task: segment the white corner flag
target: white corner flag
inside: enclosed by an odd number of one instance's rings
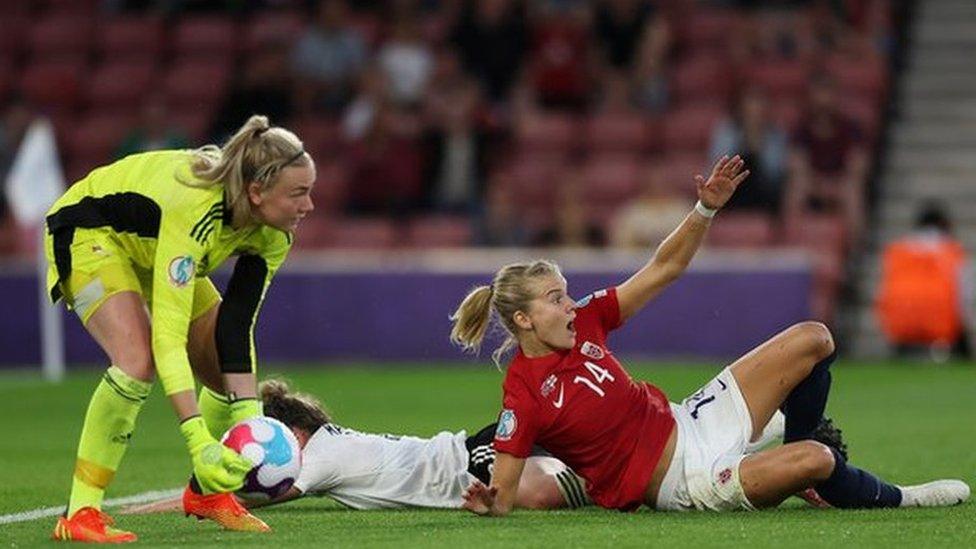
[[[64,191],[65,184],[52,124],[45,117],[34,121],[26,132],[7,177],[6,186],[7,199],[14,217],[21,227],[29,228],[36,232],[40,239],[37,249],[37,272],[39,291],[38,309],[40,317],[42,366],[44,377],[51,381],[58,381],[64,376],[65,367],[63,333],[60,311],[48,301],[46,283],[46,265],[43,242],[45,213]]]

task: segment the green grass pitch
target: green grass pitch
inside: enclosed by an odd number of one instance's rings
[[[138,532],[142,545],[172,546],[177,544],[255,546],[518,547],[697,547],[728,546],[759,547],[976,547],[976,503],[945,509],[858,511],[817,511],[794,499],[778,510],[755,513],[706,514],[620,513],[596,509],[553,512],[518,512],[505,519],[482,519],[461,511],[402,511],[360,512],[347,510],[325,498],[313,498],[293,504],[258,511],[275,530],[268,535],[230,533],[179,515],[115,516],[122,527]],[[976,485],[976,370],[970,365],[934,367],[893,364],[840,364],[834,367],[834,384],[828,411],[843,429],[854,462],[898,483],[913,483],[941,477],[961,478]],[[489,367],[401,365],[397,367],[365,365],[358,367],[265,368],[267,373],[284,372],[299,388],[322,397],[339,423],[362,430],[429,435],[441,430],[475,430],[492,421],[499,406],[501,374]],[[0,516],[64,504],[83,412],[98,375],[94,370],[72,375],[61,385],[48,385],[24,374],[0,374],[0,417],[4,417],[0,448]],[[107,497],[111,498],[177,487],[186,479],[189,465],[170,408],[158,387],[143,411],[131,447]],[[630,369],[635,377],[652,380],[677,401],[697,388],[718,371],[716,367],[641,364]],[[47,518],[0,525],[0,546],[31,547],[46,543],[55,519]]]

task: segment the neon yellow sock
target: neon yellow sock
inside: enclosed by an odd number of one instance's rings
[[[105,490],[111,482],[128,446],[138,414],[153,384],[136,380],[113,365],[106,372],[93,395],[86,414],[78,449],[68,509],[69,517],[82,507],[91,506],[100,509]]]
[[[210,433],[215,439],[220,440],[224,434],[233,424],[231,416],[231,407],[226,396],[222,395],[211,390],[204,386],[201,388],[198,399],[198,407],[206,425]]]

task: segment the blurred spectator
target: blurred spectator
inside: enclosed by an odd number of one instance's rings
[[[529,78],[540,104],[547,108],[582,110],[589,99],[591,85],[590,62],[590,43],[587,26],[587,15],[585,9],[576,7],[562,8],[539,9],[538,18],[533,27],[532,54],[529,63]]]
[[[519,203],[513,191],[511,177],[507,172],[499,171],[493,174],[487,190],[483,212],[475,217],[475,244],[483,246],[504,247],[522,247],[529,244],[529,231],[525,222],[525,217],[519,207]]]
[[[422,152],[414,137],[415,130],[410,119],[404,117],[388,104],[384,103],[378,106],[374,121],[362,140],[352,144],[346,159],[349,167],[350,179],[356,183],[349,189],[348,204],[351,213],[357,215],[380,215],[403,217],[412,213],[421,205],[423,194],[422,176],[423,162]]]
[[[876,303],[876,314],[884,334],[899,356],[910,356],[919,350],[929,351],[934,359],[944,360],[950,354],[966,358],[971,357],[971,348],[967,334],[973,302],[973,270],[968,255],[962,245],[953,235],[950,221],[941,206],[931,203],[921,211],[911,234],[886,246],[883,254],[881,280]]]
[[[473,213],[483,197],[485,180],[488,167],[489,139],[488,133],[476,126],[475,115],[479,97],[477,87],[472,84],[465,87],[456,88],[451,95],[442,98],[444,102],[439,104],[431,114],[435,117],[433,125],[424,137],[426,156],[425,180],[428,188],[428,202],[436,211],[448,213]]]
[[[287,46],[283,43],[265,45],[245,60],[245,64],[213,124],[211,135],[214,141],[221,142],[239,127],[250,116],[257,113],[266,115],[274,124],[283,124],[289,121],[294,111],[291,80],[288,70],[288,55]]]
[[[387,89],[386,80],[382,71],[374,65],[367,68],[361,73],[357,93],[343,115],[342,126],[344,137],[349,140],[358,140],[364,138],[374,124],[376,115],[381,106],[387,103]]]
[[[391,98],[396,104],[404,106],[416,106],[420,103],[429,82],[434,62],[432,53],[422,39],[418,22],[416,16],[406,11],[395,18],[391,37],[383,46],[377,56],[379,65],[385,74]]]
[[[363,36],[348,24],[348,8],[346,0],[321,0],[318,5],[316,22],[306,30],[297,42],[291,54],[291,68],[298,81],[295,87],[297,105],[302,112],[321,111],[332,113],[339,112],[349,99],[352,88],[358,77],[359,72],[366,63],[366,45]]]
[[[635,111],[632,91],[629,78],[622,72],[611,69],[607,69],[601,78],[600,94],[596,106],[596,111],[602,114],[634,115]]]
[[[521,69],[527,42],[527,30],[524,23],[524,7],[514,0],[468,0],[462,10],[459,21],[452,34],[452,42],[458,47],[464,67],[480,81],[490,100],[496,103],[504,102]]]
[[[655,165],[646,169],[644,180],[640,195],[633,201],[623,206],[615,215],[611,222],[611,242],[614,246],[624,248],[641,248],[646,249],[655,247],[681,223],[691,210],[691,205],[688,201],[669,192],[665,180],[665,171]]]
[[[0,221],[5,218],[7,210],[6,185],[7,175],[12,165],[21,141],[24,136],[34,117],[33,109],[25,100],[19,97],[14,97],[6,104],[0,117]]]
[[[808,107],[794,135],[790,157],[790,177],[785,196],[785,216],[796,216],[808,209],[843,212],[849,234],[856,240],[864,220],[864,197],[867,157],[860,130],[856,124],[838,109],[835,85],[829,80],[818,78],[812,83]]]
[[[113,158],[118,159],[136,153],[157,150],[186,148],[190,146],[190,141],[184,131],[172,123],[164,96],[160,94],[153,94],[148,97],[141,107],[140,116],[135,126],[125,135],[113,154]]]
[[[642,0],[600,0],[596,6],[594,26],[595,32],[601,43],[605,61],[616,69],[629,70],[633,64],[639,44],[647,23],[654,11],[652,3]]]
[[[587,216],[589,211],[582,196],[583,179],[577,171],[569,170],[555,188],[557,194],[554,198],[555,206],[553,223],[538,234],[534,239],[533,245],[538,246],[567,247],[600,247],[604,245],[606,239],[602,228],[592,223]]]
[[[667,75],[667,62],[670,51],[672,39],[672,34],[667,22],[663,17],[648,19],[646,28],[641,37],[634,62],[633,76],[636,102],[638,106],[649,112],[656,113],[662,113],[667,109],[669,102],[669,89]]]
[[[788,140],[785,132],[769,119],[767,100],[758,89],[750,88],[743,91],[736,102],[730,117],[718,124],[712,134],[711,155],[713,161],[724,155],[740,154],[751,172],[747,182],[736,191],[726,208],[738,210],[761,210],[773,214],[779,213],[785,170]]]

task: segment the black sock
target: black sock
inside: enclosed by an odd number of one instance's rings
[[[794,388],[780,407],[785,416],[785,422],[784,443],[809,439],[823,417],[831,382],[829,367],[837,356],[836,349],[831,355],[816,364],[809,375]]]
[[[843,457],[836,449],[830,448],[835,460],[835,468],[828,479],[815,486],[816,490],[820,497],[832,506],[838,508],[871,508],[898,507],[902,500],[902,494],[899,488],[881,480],[868,472],[847,464]]]

